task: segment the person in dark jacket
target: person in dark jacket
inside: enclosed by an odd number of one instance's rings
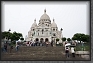
[[[66,56],[68,59],[69,55],[69,47],[67,45],[65,49]]]
[[[4,43],[4,51],[7,52],[7,43],[8,42]]]
[[[53,47],[53,39],[51,42],[51,46]]]

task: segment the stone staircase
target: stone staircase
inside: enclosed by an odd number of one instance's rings
[[[81,57],[77,56],[74,58],[71,56],[71,52],[70,54],[70,57],[68,58],[65,57],[64,47],[60,46],[53,47],[49,46],[48,47],[44,46],[20,46],[18,51],[14,50],[16,49],[14,47],[10,54],[9,50],[9,46],[8,49],[8,51],[6,52],[2,52],[1,55],[1,60],[86,60],[82,58]]]

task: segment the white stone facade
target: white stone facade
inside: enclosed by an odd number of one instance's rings
[[[62,39],[62,29],[59,31],[57,26],[53,18],[53,22],[51,23],[50,17],[46,14],[46,10],[45,8],[44,13],[40,18],[38,25],[37,26],[36,20],[35,18],[34,22],[31,27],[29,31],[28,30],[28,34],[25,39],[26,41],[30,41],[30,40],[34,41],[34,40],[38,41],[43,40],[44,41],[48,40],[50,43],[52,39],[53,40],[56,42],[56,38],[59,38],[59,42],[62,42],[61,37]]]

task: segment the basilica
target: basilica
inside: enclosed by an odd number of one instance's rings
[[[47,41],[51,42],[53,39],[55,43],[57,38],[60,40],[58,41],[62,43],[62,38],[61,40],[62,36],[62,27],[59,31],[57,25],[57,23],[56,25],[54,18],[52,24],[50,18],[46,13],[46,9],[44,10],[44,14],[41,16],[38,24],[37,25],[36,20],[35,18],[34,22],[31,27],[29,31],[28,30],[28,34],[25,38],[26,41],[31,41],[29,40],[35,41],[33,40],[39,41],[44,40],[42,41]]]

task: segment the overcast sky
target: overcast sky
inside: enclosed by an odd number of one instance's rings
[[[24,39],[27,34],[28,36],[28,31],[30,30],[31,26],[34,22],[35,17],[36,18],[36,22],[38,25],[41,16],[44,14],[44,9],[46,9],[46,14],[50,17],[51,21],[51,23],[53,22],[53,18],[55,19],[55,23],[57,24],[59,31],[62,27],[63,29],[62,33],[63,37],[70,38],[76,33],[80,33],[89,34],[88,32],[89,30],[89,26],[88,28],[89,22],[89,3],[87,1],[83,2],[63,2],[65,1],[61,2],[63,1],[57,2],[34,2],[31,1],[27,2],[2,2],[2,19],[3,17],[2,22],[2,31],[8,31],[10,28],[12,33],[13,32],[15,31],[23,34]]]

